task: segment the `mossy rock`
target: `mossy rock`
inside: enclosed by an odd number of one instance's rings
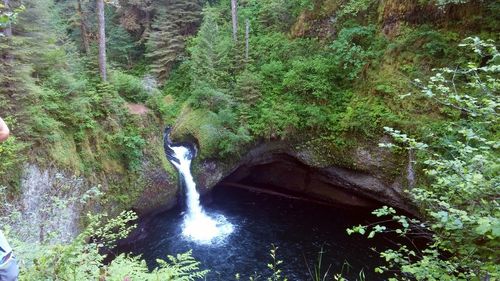
[[[198,158],[203,159],[215,157],[218,153],[221,136],[219,132],[222,128],[216,114],[206,109],[193,109],[188,106],[184,106],[171,131],[171,137],[174,142],[188,142],[195,143],[199,150]]]

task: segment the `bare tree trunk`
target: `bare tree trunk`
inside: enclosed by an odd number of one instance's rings
[[[250,22],[248,18],[246,19],[245,34],[245,60],[248,61],[249,57],[249,40],[250,26]]]
[[[11,21],[10,23],[10,18],[9,21],[3,31],[3,35],[10,40],[13,35]],[[9,48],[9,50],[5,52],[5,54],[4,58],[8,65],[10,65],[13,63],[14,57],[12,53]],[[3,3],[5,7],[6,11],[12,12],[10,5],[10,0],[3,0]],[[9,43],[7,44],[11,44],[11,43],[9,40]]]
[[[13,36],[12,35],[12,27],[10,21],[10,19],[6,26],[3,33],[4,33],[4,36],[9,37]],[[10,4],[10,0],[4,0],[3,2],[6,10],[10,12],[11,10]]]
[[[233,38],[234,42],[237,42],[237,32],[238,26],[237,7],[237,0],[231,0],[231,6],[232,20],[233,34]]]
[[[105,27],[104,4],[104,0],[96,0],[97,2],[98,29],[99,29],[99,69],[101,78],[103,81],[107,81],[106,60],[106,42]]]
[[[85,21],[85,19],[81,3],[81,0],[78,0],[77,3],[77,11],[80,18],[80,28],[82,43],[84,47],[85,53],[88,55],[90,52],[90,47],[88,37],[87,27]]]
[[[415,163],[413,151],[414,150],[410,149],[408,151],[408,156],[407,175],[408,186],[411,190],[414,187],[416,182],[414,168],[414,163]]]

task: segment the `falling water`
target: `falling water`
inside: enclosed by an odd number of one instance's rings
[[[225,240],[223,239],[233,232],[233,226],[226,219],[223,215],[211,216],[206,213],[200,204],[200,196],[196,188],[196,184],[190,171],[191,159],[192,158],[188,148],[181,146],[174,146],[170,147],[173,150],[175,159],[170,160],[178,170],[185,183],[186,189],[187,211],[185,215],[182,230],[183,236],[198,243],[207,244]]]

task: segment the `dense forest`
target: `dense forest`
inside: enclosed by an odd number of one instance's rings
[[[311,167],[338,167],[375,174],[384,182],[399,181],[407,209],[380,198],[387,205],[372,212],[382,223],[355,226],[345,231],[351,235],[362,234],[368,239],[389,233],[411,241],[424,238],[425,246],[414,248],[405,243],[379,253],[386,263],[374,269],[396,280],[498,280],[500,276],[499,140],[498,119],[500,56],[498,52],[500,5],[499,1],[443,0],[103,0],[4,0],[0,7],[0,115],[11,128],[11,137],[0,145],[1,225],[20,263],[20,280],[202,280],[208,271],[188,253],[167,257],[152,271],[140,257],[122,254],[109,261],[108,250],[133,229],[136,218],[164,205],[177,191],[177,173],[163,156],[162,131],[170,126],[173,140],[195,142],[199,152],[193,168],[196,179],[211,185],[218,180],[204,174],[208,163],[215,163],[226,173],[256,145],[276,143],[307,158]],[[286,280],[278,266],[287,259],[270,264],[270,273],[260,280]],[[327,280],[345,280],[339,269],[333,269]],[[366,147],[375,159],[355,158]],[[319,272],[310,279],[321,281],[326,272]],[[60,230],[63,221],[71,226]]]

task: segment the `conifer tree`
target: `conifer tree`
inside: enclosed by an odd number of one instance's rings
[[[190,0],[186,1],[176,0],[172,0],[166,6],[159,10],[156,17],[153,22],[151,31],[148,38],[147,47],[147,56],[152,60],[151,69],[154,75],[156,75],[160,84],[166,80],[172,67],[181,60],[185,47],[185,41],[188,36],[194,34],[200,21],[201,11],[201,7],[197,0]]]
[[[148,49],[147,57],[152,58],[151,69],[152,73],[157,77],[160,83],[165,81],[172,67],[178,60],[178,55],[182,52],[184,45],[183,37],[180,35],[179,30],[174,22],[165,11],[161,11],[156,17],[152,26],[152,31],[149,36],[147,44],[147,51]]]
[[[201,105],[206,107],[215,112],[226,106],[230,100],[227,90],[230,86],[231,77],[228,74],[231,68],[231,57],[228,55],[232,46],[230,35],[225,33],[219,29],[217,22],[217,16],[212,9],[205,9],[203,22],[197,36],[193,41],[193,46],[189,49],[191,56],[190,64],[192,75],[192,98],[194,96],[195,106]]]
[[[122,25],[119,10],[112,8],[106,10],[106,22],[105,26],[106,38],[106,55],[109,62],[117,66],[130,67],[135,59],[139,57],[138,53],[141,52],[136,47],[138,46],[137,41],[135,41],[130,32]]]
[[[30,51],[25,49],[29,46],[29,40],[20,34],[20,30],[16,30],[16,34],[13,34],[13,28],[11,23],[8,23],[2,31],[4,36],[0,37],[0,93],[1,98],[0,102],[0,108],[2,108],[2,114],[6,117],[11,117],[15,119],[23,119],[21,108],[25,106],[24,103],[30,91],[30,86],[35,85],[32,76],[31,78],[32,67],[25,62],[29,52]],[[16,1],[4,1],[5,8],[11,11],[16,6],[21,5]]]
[[[249,121],[251,114],[252,110],[254,110],[254,107],[261,98],[261,91],[260,86],[262,83],[262,78],[257,74],[249,69],[245,69],[237,78],[236,85],[234,93],[239,105],[239,118],[241,123],[245,124]]]
[[[153,0],[119,0],[119,9],[118,7],[119,19],[120,25],[128,31],[134,34],[135,38],[137,38],[142,44],[145,39],[146,40],[150,30],[152,18],[151,18],[154,13],[154,9]]]
[[[88,30],[85,15],[82,6],[82,0],[77,0],[77,12],[79,17],[80,35],[85,52],[88,55],[90,52],[90,45],[88,35]]]
[[[14,120],[16,137],[24,139],[28,136],[33,140],[33,128],[43,123],[44,129],[49,131],[48,127],[57,124],[46,117],[46,113],[40,100],[44,94],[38,79],[43,78],[58,70],[69,65],[65,59],[63,49],[67,47],[64,35],[59,33],[64,29],[59,26],[55,14],[55,6],[53,0],[38,0],[36,1],[22,1],[26,8],[18,17],[17,21],[13,25],[11,37],[4,36],[0,38],[0,96],[0,106],[3,116]],[[21,6],[21,1],[10,1],[11,9]]]

